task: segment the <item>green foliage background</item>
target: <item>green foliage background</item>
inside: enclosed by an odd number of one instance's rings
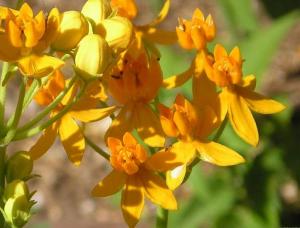
[[[300,175],[300,169],[299,138],[300,132],[299,123],[292,123],[293,108],[289,104],[284,93],[275,98],[281,101],[289,107],[282,113],[270,116],[255,116],[260,133],[260,143],[258,148],[251,148],[235,135],[231,127],[227,126],[221,138],[221,142],[241,153],[248,160],[245,164],[230,168],[210,167],[203,163],[195,167],[190,178],[187,183],[190,192],[179,199],[180,207],[178,211],[170,213],[170,222],[169,227],[227,227],[233,228],[237,227],[250,228],[290,226],[300,226],[300,207],[292,208],[288,205],[284,205],[279,193],[280,187],[288,181],[295,180],[299,187]],[[280,43],[287,35],[294,24],[300,21],[299,12],[300,5],[298,1],[262,1],[267,11],[273,19],[271,25],[266,27],[261,25],[253,9],[252,0],[218,0],[217,4],[226,20],[225,22],[230,31],[230,38],[225,42],[221,40],[216,40],[230,49],[236,45],[240,46],[245,60],[244,67],[244,75],[253,74],[257,76],[257,90],[260,90],[263,76],[269,66],[273,56],[277,53]],[[188,54],[181,55],[168,48],[162,48],[162,57],[161,61],[164,71],[164,75],[168,76],[182,71],[187,68],[188,64],[185,60],[189,58]],[[169,92],[161,91],[160,98],[164,103],[173,102]],[[191,97],[191,82],[187,82],[182,91],[186,96]]]

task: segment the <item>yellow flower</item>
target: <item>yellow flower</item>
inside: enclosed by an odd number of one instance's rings
[[[59,23],[60,18],[58,10],[55,8],[50,12],[48,18],[45,18],[44,14],[41,10],[34,18],[32,10],[28,4],[24,3],[19,11],[4,7],[0,7],[1,17],[1,21],[3,20],[6,26],[0,29],[0,59],[9,62],[17,62],[21,73],[27,76],[40,77],[50,74],[56,69],[62,66],[64,62],[56,58],[49,56],[43,54],[43,51],[48,47],[55,37]]]
[[[57,35],[56,36],[54,41],[51,46],[55,49],[57,50],[64,51],[74,49],[80,41],[88,32],[88,23],[84,17],[80,12],[74,11],[68,11],[61,14],[61,21],[59,26]]]
[[[181,18],[179,18],[179,25],[176,29],[179,44],[184,48],[187,49],[191,49],[196,48],[197,50],[201,50],[206,49],[206,47],[207,43],[211,41],[215,38],[216,30],[215,25],[214,23],[211,15],[208,15],[206,19],[205,19],[203,14],[201,10],[197,8],[194,12],[191,21],[186,20]]]
[[[162,74],[161,69],[156,57],[152,56],[149,60],[145,52],[141,53],[137,58],[128,51],[127,51],[112,70],[108,79],[108,88],[113,98],[123,105],[123,106],[118,115],[113,121],[105,136],[108,136],[120,138],[125,132],[137,129],[140,136],[148,145],[155,147],[160,147],[164,145],[164,138],[159,119],[150,107],[149,102],[155,98],[162,82]]]
[[[227,112],[230,121],[236,133],[244,140],[248,143],[254,146],[258,145],[259,137],[257,127],[254,119],[250,110],[263,114],[270,114],[282,111],[285,107],[280,103],[266,97],[253,91],[255,87],[255,77],[252,75],[246,76],[243,80],[242,75],[242,58],[238,47],[236,47],[228,54],[226,50],[220,45],[216,45],[214,52],[214,58],[210,57],[206,57],[205,68],[208,77],[219,86],[223,89],[219,95],[220,103],[220,119],[223,120]]]
[[[208,140],[208,137],[218,125],[218,122],[215,114],[209,106],[203,107],[193,105],[181,95],[178,95],[172,108],[170,109],[162,105],[158,106],[161,115],[160,118],[163,129],[166,135],[170,137],[176,137],[180,140],[172,146],[171,150],[175,153],[181,154],[185,159],[185,163],[181,166],[167,173],[167,183],[170,188],[174,189],[182,183],[185,175],[187,165],[191,163],[197,155],[203,160],[220,166],[224,166],[235,165],[244,162],[244,159],[236,152],[218,143]]]
[[[115,111],[116,107],[110,107],[101,109],[97,109],[96,106],[99,99],[104,99],[105,97],[101,84],[94,81],[87,89],[85,95],[65,114],[58,120],[49,127],[45,129],[42,135],[29,151],[31,158],[35,160],[42,156],[51,146],[54,142],[57,135],[58,134],[70,161],[78,166],[82,159],[85,148],[85,140],[81,129],[76,122],[77,120],[84,123],[99,120],[109,115]],[[56,96],[64,89],[65,85],[64,78],[60,71],[56,71],[48,81],[44,87],[39,91],[35,98],[36,101],[41,105],[45,106],[51,103]],[[50,117],[53,117],[59,113],[65,106],[71,102],[76,94],[78,86],[75,84],[69,91],[58,106],[51,112]]]
[[[144,198],[146,197],[156,204],[168,210],[177,210],[177,204],[176,199],[163,180],[156,172],[161,172],[176,167],[179,163],[176,155],[169,151],[163,152],[158,152],[149,158],[147,153],[143,147],[138,144],[136,140],[130,133],[126,132],[123,137],[123,144],[118,138],[108,138],[108,146],[111,152],[110,162],[114,170],[93,188],[92,195],[96,197],[105,197],[113,194],[123,189],[122,192],[121,206],[124,218],[129,227],[134,227],[137,223],[141,215],[144,205]]]

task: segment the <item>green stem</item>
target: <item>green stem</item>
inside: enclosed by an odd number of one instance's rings
[[[38,90],[38,86],[39,84],[38,80],[34,80],[27,91],[25,95],[23,106],[23,110],[25,110],[32,100]]]
[[[5,186],[5,172],[6,154],[6,146],[0,146],[0,198],[0,207],[3,208],[4,208],[3,195],[4,190]],[[1,212],[0,215],[0,226],[3,227],[5,223],[5,220]]]
[[[227,115],[226,115],[222,123],[221,124],[221,125],[215,135],[213,139],[213,141],[218,142],[221,136],[222,135],[228,121],[228,119]]]
[[[84,136],[85,140],[87,144],[88,145],[99,154],[107,160],[110,160],[110,158],[109,154],[108,154],[99,147],[88,138],[89,137]]]
[[[84,85],[79,92],[74,100],[67,105],[58,113],[52,118],[38,126],[37,127],[22,131],[18,131],[14,138],[12,139],[15,141],[20,140],[31,137],[41,132],[46,128],[50,126],[55,122],[58,120],[70,110],[75,103],[80,99],[84,92],[86,87],[86,84],[84,84]]]
[[[157,208],[156,221],[156,228],[167,228],[168,224],[168,210],[165,209],[161,207],[159,207]]]
[[[2,127],[6,124],[4,124],[5,112],[5,108],[6,90],[6,84],[4,85],[2,85],[6,75],[8,73],[9,65],[7,62],[3,62],[2,67],[2,71],[0,81],[0,127]]]
[[[63,98],[73,85],[74,83],[77,79],[76,75],[75,77],[73,77],[68,85],[63,92],[60,93],[55,99],[55,100],[44,109],[33,119],[18,129],[17,132],[20,133],[28,129],[29,129],[35,125],[45,117],[60,103]]]
[[[19,96],[18,101],[14,114],[9,120],[7,126],[8,131],[5,138],[4,139],[4,145],[7,145],[14,137],[16,133],[17,129],[17,127],[19,123],[23,109],[23,103],[25,95],[26,90],[25,85],[25,78],[22,78],[21,83],[19,90]]]

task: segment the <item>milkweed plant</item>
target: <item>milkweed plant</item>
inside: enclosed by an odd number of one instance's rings
[[[226,124],[230,124],[238,136],[247,143],[255,147],[259,141],[259,135],[252,111],[263,114],[270,114],[282,111],[285,107],[280,103],[255,92],[255,75],[243,75],[243,58],[238,46],[228,51],[220,44],[216,44],[213,50],[207,49],[207,44],[215,39],[216,33],[215,23],[211,15],[203,15],[200,9],[195,9],[191,19],[179,18],[177,27],[172,31],[166,31],[157,27],[166,17],[170,7],[170,0],[166,0],[159,13],[154,20],[142,26],[132,23],[138,12],[135,0],[87,0],[80,11],[71,11],[61,12],[55,7],[47,13],[40,11],[35,15],[28,3],[19,0],[16,9],[0,6],[0,58],[2,66],[0,93],[0,193],[1,227],[23,227],[30,219],[35,202],[32,198],[35,192],[30,192],[27,182],[36,175],[32,173],[33,166],[49,149],[58,137],[68,158],[74,166],[80,166],[87,145],[97,152],[111,167],[110,172],[91,188],[91,197],[105,197],[122,192],[120,205],[125,223],[130,227],[135,227],[140,219],[146,198],[157,206],[157,227],[167,227],[169,210],[177,210],[179,204],[172,192],[185,183],[193,169],[200,162],[207,162],[219,166],[231,166],[246,162],[237,151],[217,142]],[[177,43],[185,51],[194,50],[195,55],[187,70],[171,76],[163,76],[160,61],[161,56],[157,45],[169,45]],[[104,150],[86,136],[84,125],[94,122],[100,123],[104,118],[111,118],[111,124],[103,137],[108,149]],[[185,84],[190,78],[192,82],[192,98],[188,99],[181,94],[177,94],[172,105],[167,106],[159,100],[158,93],[160,87],[170,91]],[[18,77],[18,97],[13,114],[9,118],[5,118],[5,108],[7,87],[13,77]],[[7,147],[16,141],[31,138],[36,135],[40,136],[30,147],[9,156],[6,152]],[[21,124],[22,115],[33,101],[42,108],[26,122]],[[66,64],[71,65],[72,73],[66,75],[61,70]]]

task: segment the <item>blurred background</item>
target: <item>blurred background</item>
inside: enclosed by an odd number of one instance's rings
[[[234,167],[221,168],[202,162],[196,166],[188,182],[182,187],[175,191],[179,202],[179,211],[170,213],[169,227],[203,228],[220,227],[235,227],[252,228],[289,226],[300,227],[300,79],[300,0],[173,0],[169,15],[161,27],[172,31],[177,24],[178,16],[190,19],[195,8],[199,7],[205,14],[212,14],[217,26],[217,37],[214,43],[209,46],[210,51],[215,43],[221,43],[229,49],[237,45],[241,48],[244,61],[244,75],[255,74],[257,78],[257,90],[266,95],[274,97],[284,103],[288,108],[282,113],[270,116],[256,115],[256,119],[260,134],[260,142],[258,148],[251,148],[235,135],[231,127],[227,126],[221,138],[221,142],[242,154],[248,160],[245,164]],[[42,177],[31,181],[31,190],[36,190],[35,199],[39,202],[35,208],[36,213],[26,227],[31,228],[63,228],[126,227],[122,217],[119,205],[120,195],[103,199],[92,199],[89,194],[93,186],[108,173],[109,167],[99,155],[88,149],[80,168],[75,168],[67,159],[60,142],[57,142],[46,155],[35,163],[35,173]],[[188,66],[195,53],[183,51],[176,45],[171,47],[159,46],[162,55],[161,64],[165,77],[184,71]],[[40,8],[46,11],[56,5],[61,11],[72,10],[80,10],[85,0],[64,1],[60,0],[28,0],[37,12]],[[141,24],[149,22],[157,13],[162,5],[163,0],[137,0],[140,14],[134,23]],[[110,122],[106,120],[86,126],[89,136],[96,142],[103,145],[102,137]],[[183,92],[186,96],[191,97],[191,81],[182,88],[172,91],[160,90],[160,98],[166,103],[172,103],[177,92]],[[155,223],[155,207],[148,203],[138,227],[153,227]],[[11,152],[27,149],[34,143],[35,139],[19,142],[9,148]],[[27,113],[28,118],[36,113],[37,108],[33,103]],[[14,96],[11,88],[9,97],[12,112],[15,104]],[[12,6],[16,3],[11,0],[0,0],[0,4]]]

